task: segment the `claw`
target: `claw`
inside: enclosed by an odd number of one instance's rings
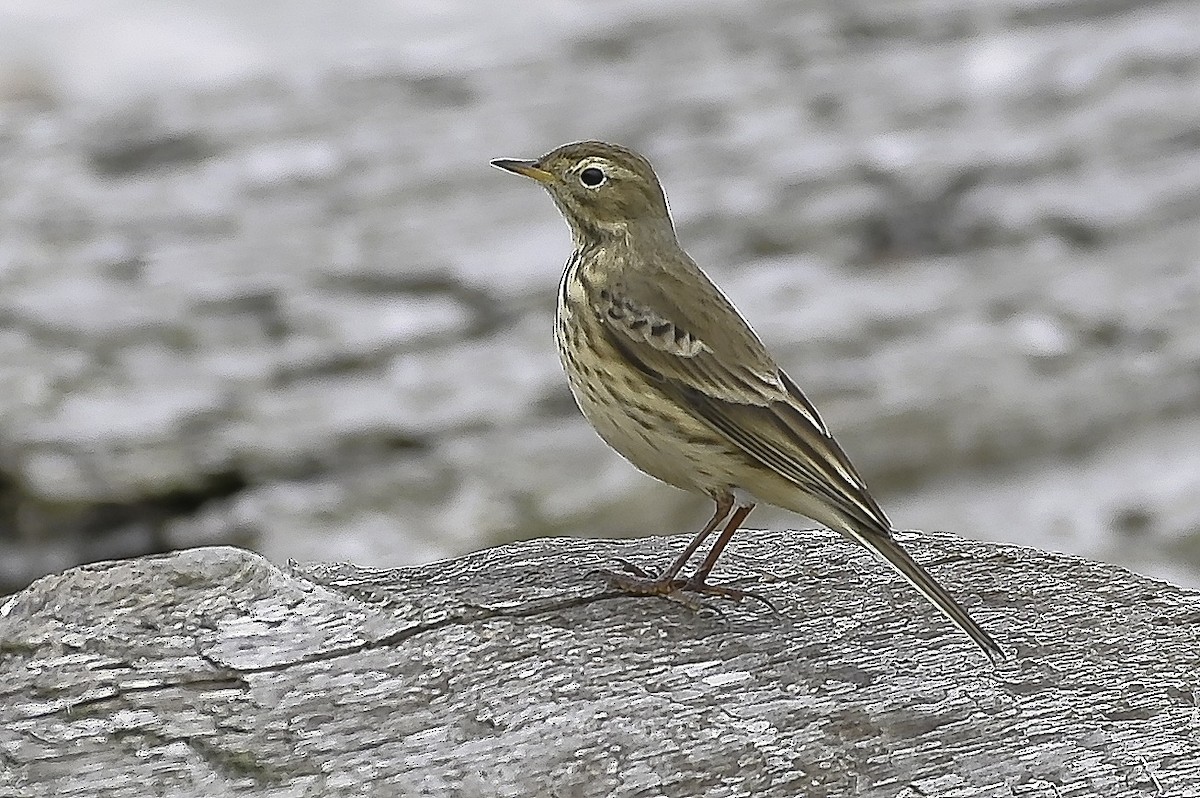
[[[585,575],[589,577],[600,576],[615,584],[625,580],[640,582],[644,581],[648,582],[654,579],[649,573],[630,561],[619,558],[614,558],[620,567],[620,571],[601,568],[591,569]]]
[[[650,573],[646,571],[639,566],[632,562],[623,558],[615,557],[614,559],[620,566],[624,570],[638,577],[645,579],[652,579]]]
[[[774,615],[782,615],[777,607],[770,601],[759,593],[732,587],[727,585],[712,585],[690,578],[678,589],[727,599],[737,602],[743,599],[753,599],[763,603]]]

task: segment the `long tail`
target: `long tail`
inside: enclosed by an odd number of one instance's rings
[[[876,554],[895,569],[922,595],[975,642],[993,663],[1005,660],[1007,655],[997,642],[972,619],[967,612],[945,589],[891,537],[876,533],[858,533],[852,535],[855,540]]]

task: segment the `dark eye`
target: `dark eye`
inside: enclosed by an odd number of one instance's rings
[[[605,179],[605,175],[603,171],[596,167],[588,167],[580,172],[579,179],[583,185],[590,188],[594,188],[603,183]]]

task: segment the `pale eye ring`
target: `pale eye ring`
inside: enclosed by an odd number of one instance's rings
[[[597,188],[605,182],[606,178],[604,171],[593,165],[582,170],[579,174],[579,179],[582,185],[588,188]]]

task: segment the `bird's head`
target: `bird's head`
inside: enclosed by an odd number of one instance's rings
[[[542,184],[551,195],[570,225],[577,239],[587,240],[628,232],[633,227],[643,227],[653,230],[670,229],[671,225],[664,193],[650,164],[645,158],[629,149],[600,141],[584,141],[561,146],[535,160],[496,159],[490,162],[494,166],[530,178]]]

